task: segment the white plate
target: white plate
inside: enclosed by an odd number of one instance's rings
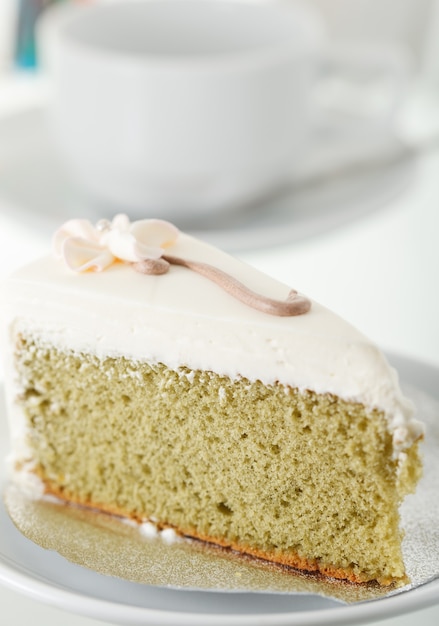
[[[399,141],[390,128],[381,126],[341,125],[328,122],[320,128],[291,185],[257,204],[249,207],[192,218],[188,215],[174,220],[178,227],[226,250],[246,250],[290,243],[328,231],[384,207],[396,196],[405,190],[412,179],[415,160],[413,152]],[[114,208],[101,206],[82,196],[70,179],[59,158],[50,137],[44,106],[30,110],[25,110],[0,120],[0,202],[10,206],[14,216],[30,229],[39,228],[45,233],[54,231],[62,222],[73,217],[87,217],[93,221],[113,215]]]
[[[26,539],[15,529],[2,504],[0,508],[0,582],[6,586],[40,601],[72,612],[121,625],[164,626],[199,626],[213,625],[242,626],[246,625],[271,626],[358,624],[399,615],[427,607],[439,602],[439,579],[406,592],[386,598],[348,606],[343,606],[332,600],[316,596],[278,594],[203,592],[176,590],[144,586],[97,574],[66,561],[56,553],[46,551]],[[394,356],[390,359],[400,372],[402,380],[426,392],[439,401],[439,369],[406,358]],[[0,423],[0,456],[4,457],[6,436],[4,418]]]

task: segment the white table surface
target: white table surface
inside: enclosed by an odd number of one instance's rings
[[[239,254],[242,258],[323,303],[346,318],[386,349],[439,365],[439,148],[420,157],[413,177],[402,194],[386,206],[333,231],[286,246]],[[51,233],[28,228],[18,208],[3,200],[0,193],[0,279],[22,263],[48,250]],[[0,587],[0,622],[9,626],[89,626],[103,622],[66,613]],[[4,81],[0,80],[0,116],[34,102],[40,102],[45,96],[45,89],[26,79]],[[415,623],[421,626],[436,626],[439,622],[439,605],[412,614],[376,623],[391,626],[407,626]]]

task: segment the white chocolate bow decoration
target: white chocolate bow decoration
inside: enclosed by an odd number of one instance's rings
[[[119,214],[112,221],[100,220],[95,227],[87,220],[69,220],[54,235],[53,246],[56,256],[64,259],[69,268],[76,272],[101,271],[117,261],[129,262],[138,272],[157,275],[166,273],[171,265],[183,266],[202,275],[217,284],[231,295],[247,305],[268,314],[279,316],[291,316],[300,315],[309,311],[312,302],[292,289],[285,301],[271,299],[254,292],[231,276],[219,269],[208,264],[173,256],[165,255],[166,249],[175,243],[179,234],[178,229],[172,224],[163,220],[147,219],[131,223],[126,215]]]

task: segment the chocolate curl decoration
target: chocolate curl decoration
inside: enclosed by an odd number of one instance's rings
[[[267,314],[278,316],[297,316],[308,312],[312,306],[310,300],[298,294],[296,290],[291,290],[285,301],[275,300],[256,293],[228,274],[211,265],[204,263],[167,255],[163,255],[160,259],[149,260],[133,263],[134,268],[140,273],[159,275],[167,272],[171,264],[185,267],[205,277],[214,282],[231,295],[248,306]]]

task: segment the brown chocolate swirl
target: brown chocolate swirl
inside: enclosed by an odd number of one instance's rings
[[[248,288],[239,281],[220,269],[206,263],[184,259],[179,257],[164,255],[160,258],[155,260],[147,260],[133,263],[134,268],[141,273],[157,275],[166,273],[171,265],[179,265],[194,271],[219,285],[225,291],[248,306],[267,314],[278,316],[297,316],[308,312],[312,306],[309,299],[299,294],[296,290],[292,289],[284,301],[269,298],[255,292]]]

